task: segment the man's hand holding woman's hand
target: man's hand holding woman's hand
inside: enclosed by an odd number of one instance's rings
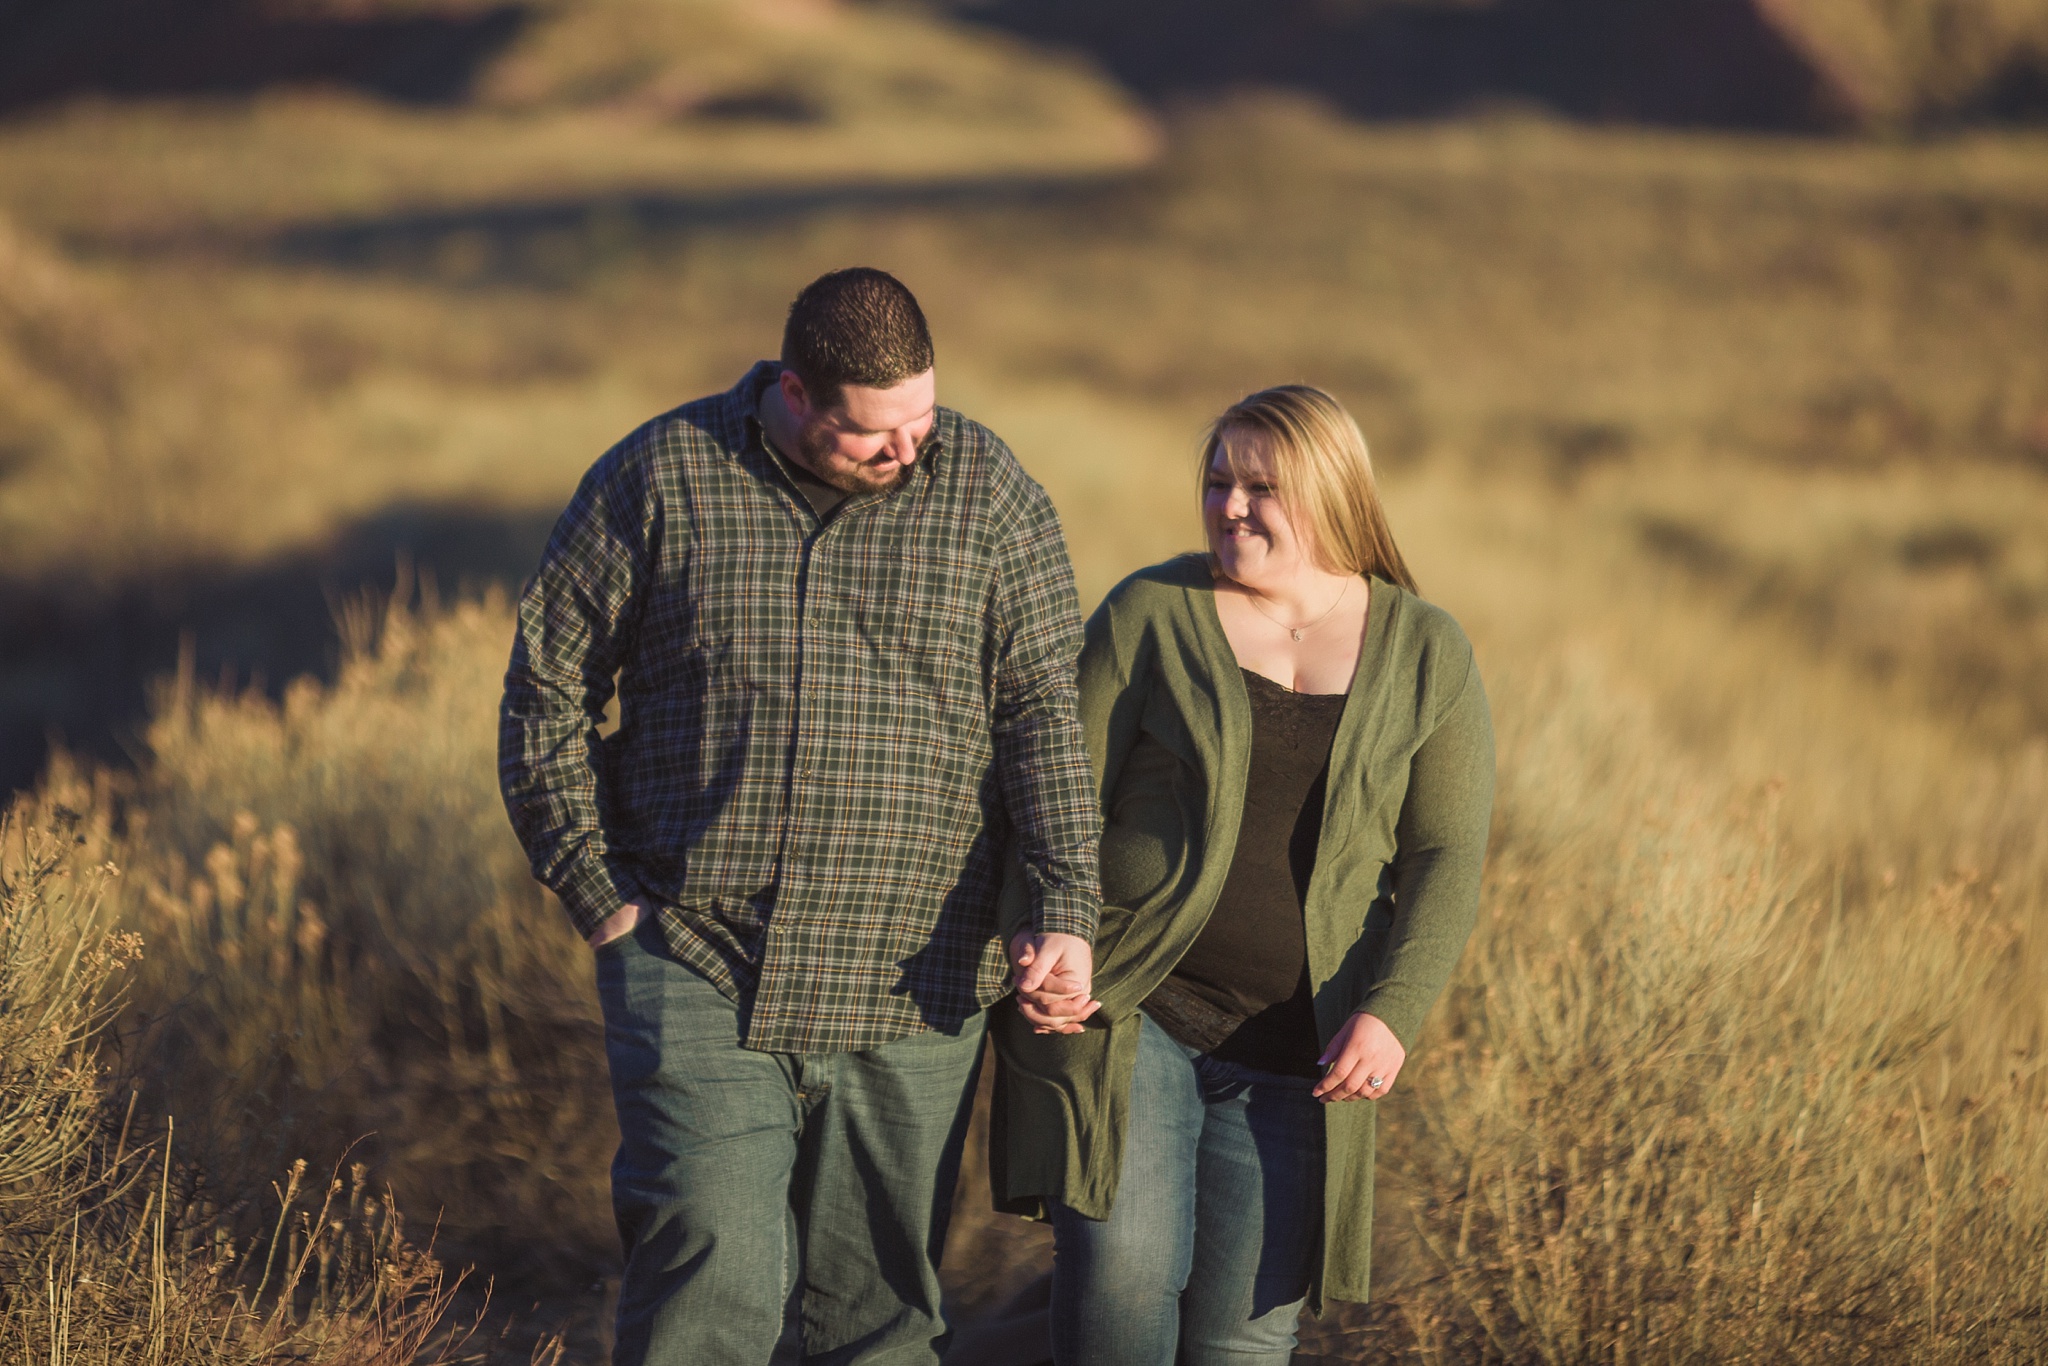
[[[647,915],[645,904],[635,901],[628,901],[616,912],[598,925],[587,937],[590,947],[595,949],[631,933]]]
[[[1086,939],[1063,933],[1035,934],[1027,930],[1015,935],[1008,946],[1019,1013],[1039,1033],[1079,1033],[1084,1022],[1101,1004],[1090,997],[1092,978],[1092,947]]]
[[[1318,1060],[1327,1070],[1313,1090],[1314,1097],[1327,1103],[1360,1098],[1381,1099],[1390,1091],[1405,1059],[1405,1049],[1388,1026],[1377,1017],[1363,1011],[1354,1013],[1341,1028]]]

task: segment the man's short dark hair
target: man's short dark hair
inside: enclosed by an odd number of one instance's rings
[[[912,293],[892,275],[874,268],[849,268],[828,273],[805,287],[791,306],[784,333],[781,362],[799,378],[812,405],[828,408],[839,403],[845,385],[888,389],[934,367],[933,344],[925,317]]]

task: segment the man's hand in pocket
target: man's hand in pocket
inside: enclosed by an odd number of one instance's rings
[[[605,920],[587,936],[587,941],[593,950],[631,933],[645,918],[648,913],[644,903],[629,901],[616,912]]]

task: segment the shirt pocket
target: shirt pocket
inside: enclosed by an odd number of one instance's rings
[[[980,616],[962,612],[943,602],[912,602],[882,614],[868,615],[860,624],[860,666],[875,706],[896,709],[915,721],[922,744],[979,754],[987,750],[990,717],[987,681],[984,668],[985,628]]]

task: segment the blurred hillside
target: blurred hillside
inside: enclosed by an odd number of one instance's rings
[[[27,782],[53,734],[113,755],[147,678],[175,660],[181,634],[195,631],[200,659],[280,681],[331,656],[333,596],[391,576],[395,553],[415,549],[454,572],[517,581],[545,524],[555,473],[531,484],[534,439],[586,457],[674,391],[621,386],[604,324],[582,335],[532,289],[582,290],[592,253],[622,261],[657,243],[899,203],[996,202],[1124,173],[1157,157],[1158,127],[1129,97],[1075,61],[908,13],[718,0],[588,0],[522,14],[479,47],[447,36],[483,12],[442,5],[130,5],[88,2],[0,7],[0,102],[18,111],[0,132],[0,342],[0,625],[11,646],[0,672],[0,781]],[[691,371],[701,348],[752,356],[723,319],[708,337],[669,352]],[[388,283],[393,258],[439,282],[424,290]],[[477,496],[504,510],[479,520],[453,507]],[[465,454],[422,451],[465,428]]]
[[[681,0],[10,0],[0,7],[0,112],[45,107],[79,97],[244,96],[288,85],[327,85],[417,107],[555,108],[600,106],[645,114],[815,123],[892,103],[930,118],[1030,122],[1084,93],[1019,75],[1033,60],[1014,48],[997,61],[959,36],[942,37],[919,17],[945,14],[1089,55],[1148,100],[1275,84],[1314,93],[1359,116],[1416,118],[1518,100],[1580,117],[1781,129],[1879,128],[2048,118],[2048,5],[2041,0],[1443,0],[1285,0],[1251,7],[1225,0],[1138,0],[1109,6],[1078,0],[932,0],[926,4],[839,0],[769,0],[749,7]]]
[[[954,10],[977,21],[1090,52],[1130,86],[1157,100],[1253,85],[1281,85],[1317,94],[1355,115],[1380,118],[1439,116],[1489,104],[1524,103],[1579,117],[1673,124],[1798,130],[1884,128],[2048,117],[2048,5],[2039,0],[1526,0],[1283,0],[1251,7],[1226,0],[1150,0],[1108,6],[1081,0],[952,0]]]
[[[515,12],[482,43],[455,45],[434,26],[484,22],[458,4],[261,5],[253,0],[193,0],[169,5],[108,0],[18,1],[0,16],[0,102],[20,111],[6,138],[6,195],[35,227],[97,238],[248,232],[313,218],[492,201],[556,203],[594,194],[734,190],[799,182],[812,185],[1079,174],[1126,169],[1156,151],[1156,136],[1128,98],[1081,67],[996,35],[964,31],[907,13],[854,10],[823,0],[586,0]]]

